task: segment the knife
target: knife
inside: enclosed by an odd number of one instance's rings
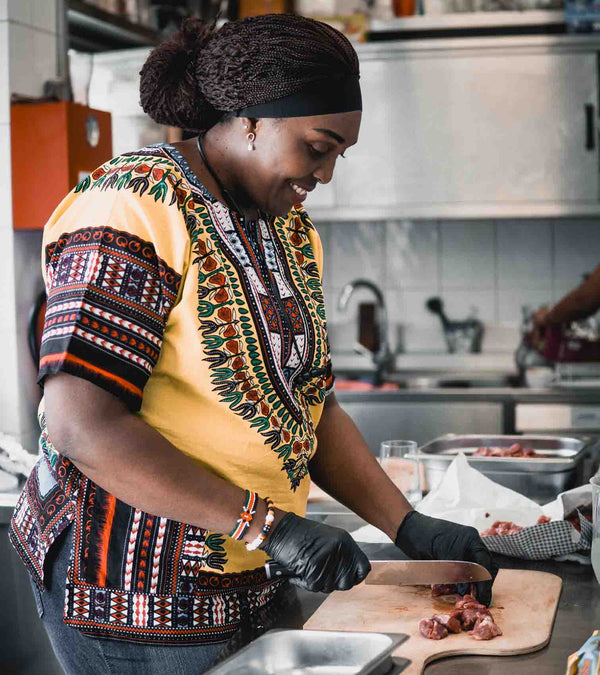
[[[370,562],[372,568],[365,580],[365,584],[380,585],[419,585],[465,583],[490,580],[491,576],[487,569],[476,563],[463,561],[437,560],[433,561],[427,560],[374,560]],[[265,571],[268,579],[284,578],[293,576],[292,572],[273,560],[268,560],[265,564]]]
[[[448,584],[475,582],[490,580],[491,576],[486,568],[476,563],[464,561],[440,560],[372,560],[371,565],[371,570],[364,582],[369,585],[415,585]]]

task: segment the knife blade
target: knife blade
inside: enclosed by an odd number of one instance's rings
[[[464,561],[436,560],[382,560],[378,561],[371,561],[371,571],[364,580],[367,585],[414,585],[447,584],[475,582],[490,580],[491,576],[486,568],[476,563]]]

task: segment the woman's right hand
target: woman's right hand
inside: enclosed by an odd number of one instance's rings
[[[308,590],[327,593],[337,590],[347,590],[362,581],[370,571],[371,567],[367,558],[346,530],[305,519],[290,512],[284,515],[261,548],[273,559],[282,565],[293,574],[292,583]]]

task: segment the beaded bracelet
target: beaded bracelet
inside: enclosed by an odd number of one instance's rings
[[[233,529],[229,534],[230,537],[235,540],[240,540],[250,526],[255,513],[259,498],[257,493],[245,489],[245,500],[242,511]]]
[[[267,508],[267,512],[262,530],[258,536],[251,542],[246,543],[246,550],[251,551],[256,550],[265,540],[269,534],[274,520],[274,502],[267,497],[265,499]]]

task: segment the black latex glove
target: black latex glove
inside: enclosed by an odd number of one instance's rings
[[[290,582],[311,591],[319,591],[328,593],[334,590],[347,590],[362,581],[371,569],[368,559],[351,537],[345,530],[309,520],[288,512],[278,524],[262,548],[273,559],[285,567],[294,575]]]
[[[461,560],[475,562],[486,568],[492,576],[492,580],[476,583],[477,600],[489,607],[492,596],[492,585],[499,568],[475,528],[423,515],[415,511],[410,511],[403,520],[398,530],[395,542],[397,546],[412,559],[434,559]],[[458,584],[458,592],[463,595],[469,592],[470,584]]]

